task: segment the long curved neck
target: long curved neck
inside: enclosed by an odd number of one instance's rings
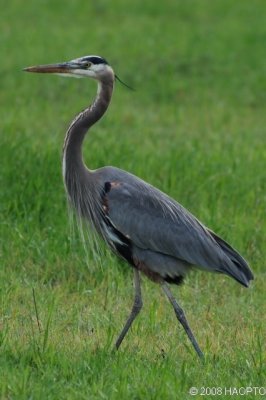
[[[114,75],[110,74],[107,78],[98,82],[98,88],[97,95],[93,103],[76,117],[71,124],[66,134],[63,150],[63,171],[64,179],[66,180],[67,172],[73,171],[82,172],[85,168],[82,157],[82,146],[83,140],[89,128],[97,122],[103,115],[107,109],[111,99],[114,83]]]

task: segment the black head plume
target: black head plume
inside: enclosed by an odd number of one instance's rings
[[[117,80],[122,84],[129,89],[133,91],[134,91],[136,90],[124,82],[115,74],[115,76],[116,80]]]

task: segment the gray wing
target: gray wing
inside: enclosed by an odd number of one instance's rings
[[[141,180],[129,174],[125,178],[111,182],[106,197],[108,208],[108,217],[117,230],[130,239],[139,248],[153,251],[173,257],[209,270],[227,273],[245,285],[252,279],[252,275],[244,259],[225,242],[202,225],[197,219],[178,203],[157,189]]]
[[[220,263],[221,259],[220,250],[216,243],[206,229],[186,210],[173,200],[154,188],[138,184],[134,185],[122,182],[117,182],[112,184],[110,191],[106,194],[108,209],[108,215],[115,228],[129,238],[134,244],[143,249],[147,249],[162,253],[185,261],[189,263],[211,268]]]

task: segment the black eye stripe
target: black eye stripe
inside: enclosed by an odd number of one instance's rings
[[[99,64],[105,64],[107,65],[108,63],[105,59],[100,57],[94,56],[87,56],[89,57],[85,57],[81,60],[83,61],[90,62],[96,65]]]

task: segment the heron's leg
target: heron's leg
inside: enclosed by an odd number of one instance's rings
[[[172,294],[170,290],[170,289],[166,283],[162,283],[162,289],[163,289],[165,293],[173,307],[177,318],[178,320],[182,325],[193,346],[197,353],[200,358],[204,358],[204,356],[192,332],[190,328],[187,320],[183,310],[182,309],[178,304]]]
[[[135,294],[134,303],[131,312],[125,325],[117,340],[115,345],[116,349],[118,349],[129,329],[132,323],[140,311],[142,307],[143,303],[142,302],[141,292],[140,277],[139,271],[135,268],[134,269],[134,280]]]

